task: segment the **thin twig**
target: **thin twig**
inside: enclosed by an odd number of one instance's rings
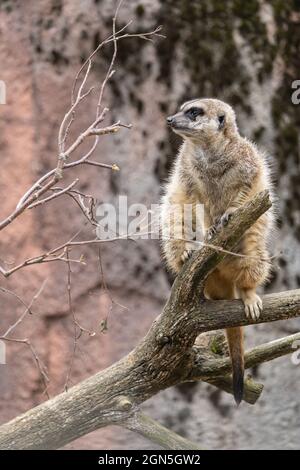
[[[26,304],[24,300],[16,293],[15,292],[5,288],[1,286],[0,285],[0,290],[4,293],[8,294],[16,298],[19,302],[25,306],[26,310],[25,309],[26,314],[28,311],[31,315],[31,306]]]
[[[48,388],[49,378],[47,374],[47,370],[45,366],[39,357],[35,350],[35,349],[29,339],[25,338],[24,339],[18,338],[10,338],[6,337],[4,338],[0,338],[4,341],[19,343],[25,344],[29,349],[35,361],[37,368],[42,380],[44,387],[43,393],[47,396],[48,399],[50,399],[49,393],[48,392]]]
[[[71,284],[71,277],[72,273],[71,268],[69,256],[69,251],[67,248],[66,252],[67,266],[67,288],[68,298],[69,312],[71,312],[74,329],[74,337],[72,353],[70,362],[65,382],[64,389],[66,391],[68,390],[68,386],[72,371],[76,352],[77,347],[77,343],[82,334],[82,333],[86,333],[90,336],[95,336],[95,332],[89,330],[82,326],[78,321],[75,314],[75,311],[72,299]]]
[[[77,177],[77,179],[73,181],[70,185],[65,188],[60,190],[60,191],[53,194],[48,197],[38,201],[28,206],[28,209],[31,209],[43,204],[44,204],[64,194],[72,189],[78,183],[79,179]]]
[[[31,309],[33,305],[33,304],[41,294],[44,289],[45,285],[46,285],[47,279],[42,283],[42,285],[41,286],[37,292],[33,297],[31,301],[26,308],[22,314],[17,320],[15,323],[10,326],[4,334],[0,336],[0,339],[4,339],[20,324],[21,324],[24,319],[28,313],[32,314],[33,313]],[[19,301],[21,301],[25,306],[25,303],[14,293],[5,289],[5,291],[10,293],[17,297]],[[4,288],[0,288],[2,291],[3,289]]]

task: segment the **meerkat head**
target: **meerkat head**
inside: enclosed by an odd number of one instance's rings
[[[182,105],[177,113],[171,116],[167,117],[167,122],[174,132],[186,139],[190,139],[200,143],[214,138],[218,135],[224,135],[228,137],[238,132],[236,121],[235,114],[231,106],[217,99],[196,99],[187,102]]]

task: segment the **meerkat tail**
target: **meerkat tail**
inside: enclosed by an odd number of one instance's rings
[[[226,329],[227,338],[229,349],[232,365],[233,389],[233,393],[237,406],[242,401],[244,388],[244,351],[243,328],[241,327],[237,327],[233,328]]]

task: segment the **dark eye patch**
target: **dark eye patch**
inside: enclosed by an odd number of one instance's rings
[[[197,107],[193,107],[191,108],[185,112],[185,114],[189,119],[194,120],[199,116],[202,115],[200,116],[204,115],[204,111],[203,108]]]

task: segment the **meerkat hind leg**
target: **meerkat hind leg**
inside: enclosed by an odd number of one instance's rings
[[[223,277],[218,269],[215,269],[206,279],[204,292],[205,296],[209,299],[221,300],[228,299],[234,299],[238,298],[234,284],[229,282],[225,279]]]

